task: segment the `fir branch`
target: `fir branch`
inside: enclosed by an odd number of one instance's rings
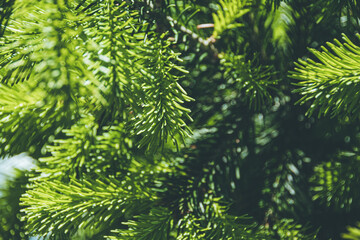
[[[112,85],[112,92],[105,93],[109,95],[111,107],[115,104],[125,104],[131,107],[125,112],[117,112],[121,116],[128,116],[132,112],[133,123],[131,127],[136,135],[141,135],[142,139],[138,142],[138,147],[144,147],[153,151],[164,146],[170,136],[176,145],[178,136],[183,139],[191,133],[182,118],[191,119],[188,114],[189,110],[180,105],[186,101],[192,100],[178,83],[179,77],[176,72],[183,74],[187,72],[181,67],[177,65],[175,61],[180,61],[177,54],[169,49],[170,45],[157,36],[144,38],[142,23],[134,22],[133,17],[138,16],[136,12],[127,9],[125,2],[111,10],[116,16],[116,21],[103,17],[109,15],[109,8],[103,8],[105,12],[99,13],[89,25],[90,29],[100,27],[95,36],[93,31],[89,31],[89,39],[93,39],[95,43],[101,48],[100,55],[94,52],[89,53],[89,60],[93,62],[91,67],[96,75],[101,79],[106,82],[107,86]]]
[[[52,236],[63,233],[67,234],[70,236],[80,229],[89,229],[98,230],[110,227],[112,223],[123,218],[127,219],[128,217],[140,212],[144,211],[149,208],[152,198],[149,192],[144,189],[140,189],[133,181],[129,179],[121,182],[110,176],[106,181],[94,180],[71,180],[69,184],[57,180],[36,182],[31,189],[21,197],[22,204],[25,208],[22,210],[26,213],[27,227],[28,231],[31,235]]]
[[[275,86],[278,81],[274,79],[275,73],[270,66],[261,66],[257,64],[252,61],[246,61],[244,56],[240,55],[237,56],[232,54],[221,54],[221,62],[225,72],[225,77],[229,83],[235,83],[235,84],[251,107],[258,109],[266,104],[271,101],[272,97],[271,98],[270,90],[275,90]]]
[[[68,127],[79,118],[80,111],[87,111],[95,105],[102,105],[105,101],[98,86],[99,85],[85,65],[82,53],[78,47],[82,44],[76,34],[82,35],[82,28],[77,24],[84,16],[77,16],[70,10],[65,7],[61,1],[56,4],[50,2],[44,3],[39,6],[30,5],[27,1],[16,1],[14,8],[18,9],[13,14],[6,33],[1,42],[0,65],[0,77],[3,82],[13,84],[26,80],[28,82],[21,83],[11,88],[1,84],[0,91],[3,97],[0,99],[1,131],[2,154],[15,154],[26,151],[40,157],[43,145],[60,133],[62,129]]]
[[[360,184],[360,178],[357,174],[360,169],[358,149],[357,151],[347,152],[341,152],[337,158],[333,161],[320,164],[314,167],[314,173],[310,180],[313,186],[311,188],[313,201],[316,201],[325,206],[348,212],[357,207],[360,200],[360,193],[350,190],[358,187]]]
[[[25,171],[16,170],[14,177],[7,176],[7,179],[0,189],[0,223],[1,221],[0,230],[0,240],[21,240],[26,239],[25,234],[25,223],[20,220],[21,216],[19,203],[18,198],[24,193],[26,185],[28,182],[28,178]]]
[[[170,235],[170,231],[172,227],[172,217],[170,212],[169,214],[169,210],[163,207],[157,207],[150,210],[149,214],[144,214],[137,216],[135,216],[135,220],[131,220],[123,223],[130,228],[127,230],[117,230],[113,231],[117,236],[110,236],[109,239],[116,240],[129,240],[133,239],[144,240],[148,240],[169,239]]]
[[[12,88],[0,84],[0,92],[1,96],[0,103],[0,153],[3,155],[15,155],[24,152],[28,152],[32,155],[37,156],[41,155],[42,148],[47,143],[55,136],[60,133],[62,129],[70,126],[73,121],[71,119],[73,108],[66,107],[60,99],[47,99],[47,91],[39,86],[35,90],[33,85],[22,84]]]
[[[218,38],[224,31],[232,28],[244,26],[243,25],[242,23],[238,23],[235,21],[250,11],[250,9],[246,9],[245,7],[249,4],[247,1],[241,0],[220,0],[220,8],[217,12],[213,14],[214,26],[213,38]]]
[[[360,224],[358,223],[356,227],[354,227],[348,226],[347,229],[348,230],[347,233],[344,233],[341,235],[343,239],[358,240],[360,239]]]
[[[347,36],[343,34],[344,43],[340,43],[337,39],[334,40],[335,44],[331,43],[326,43],[330,49],[323,47],[321,52],[314,49],[309,49],[320,62],[316,62],[311,59],[306,61],[299,59],[297,63],[294,71],[290,73],[292,78],[300,81],[295,84],[301,87],[294,91],[299,93],[304,96],[297,103],[304,104],[311,101],[311,105],[306,114],[312,115],[317,110],[318,116],[331,114],[333,117],[334,115],[353,117],[357,116],[360,111],[359,103],[360,97],[358,87],[360,72],[358,66],[360,59],[360,47],[351,42]],[[360,34],[356,36],[360,39]]]
[[[2,37],[3,36],[9,21],[11,15],[13,11],[13,6],[15,2],[15,0],[3,0],[0,4],[0,37]]]
[[[215,217],[205,220],[188,215],[179,221],[179,228],[180,232],[176,239],[179,240],[208,239],[206,240],[225,239],[249,239],[253,240],[258,239],[266,239],[261,233],[257,234],[255,228],[254,230],[255,225],[246,223],[252,220],[245,216],[235,217],[230,215],[224,214],[224,215]]]
[[[184,102],[194,100],[187,95],[185,91],[177,81],[181,78],[175,73],[188,73],[181,67],[176,65],[175,61],[180,61],[177,54],[170,49],[168,44],[161,41],[155,41],[146,47],[142,53],[143,56],[148,56],[148,58],[141,61],[142,65],[134,64],[143,79],[142,87],[145,91],[142,103],[144,114],[138,115],[134,120],[134,126],[136,134],[146,133],[145,137],[139,142],[139,146],[147,146],[148,150],[156,150],[159,146],[161,149],[170,137],[177,147],[177,137],[180,137],[180,141],[184,141],[185,137],[190,136],[191,131],[182,118],[184,117],[191,121],[189,114],[190,110],[180,105]]]
[[[119,124],[109,127],[103,127],[102,134],[98,134],[99,130],[94,118],[90,115],[82,118],[69,129],[64,129],[63,132],[67,138],[65,139],[55,139],[52,145],[46,145],[47,151],[51,153],[51,156],[41,158],[38,160],[46,166],[38,170],[48,180],[53,178],[57,178],[62,175],[67,179],[70,177],[81,178],[84,172],[96,171],[98,173],[111,173],[122,172],[130,165],[132,158],[131,150],[132,142],[125,134],[124,124]],[[39,178],[43,178],[41,174]]]
[[[281,219],[272,226],[272,231],[269,230],[271,229],[266,229],[266,228],[262,230],[264,235],[267,236],[266,239],[278,239],[291,240],[296,239],[309,240],[313,240],[317,239],[317,232],[319,231],[309,231],[309,229],[308,228],[296,223],[293,219]]]
[[[286,53],[287,52],[291,49],[292,41],[289,34],[290,34],[292,28],[293,28],[295,24],[294,13],[294,9],[290,6],[291,5],[284,2],[279,5],[279,7],[273,12],[269,13],[273,16],[271,20],[272,21],[271,26],[273,32],[272,37],[273,41],[276,42],[276,47],[280,49]]]

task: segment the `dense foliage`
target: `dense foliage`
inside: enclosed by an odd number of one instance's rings
[[[357,226],[360,214],[360,152],[359,98],[360,66],[360,37],[356,34],[360,29],[360,3],[356,0],[343,1],[275,0],[145,0],[2,0],[0,6],[0,156],[5,157],[26,152],[36,160],[36,167],[26,171],[19,171],[0,190],[0,239],[15,240],[37,237],[44,239],[135,239],[139,240],[252,239],[360,239],[360,230]]]

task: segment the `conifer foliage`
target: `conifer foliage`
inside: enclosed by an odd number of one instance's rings
[[[360,139],[358,95],[360,44],[356,31],[360,28],[358,2],[290,0],[210,0],[145,0],[5,0],[0,2],[0,157],[7,157],[25,152],[35,159],[37,166],[27,171],[18,171],[15,177],[8,180],[0,190],[0,239],[112,239],[164,240],[229,239],[359,239],[359,229],[354,227],[359,220],[360,196],[356,190],[360,187],[359,143]]]

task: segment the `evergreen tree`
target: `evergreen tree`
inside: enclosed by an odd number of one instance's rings
[[[9,179],[0,196],[0,239],[28,239],[35,236],[44,239],[135,239],[139,240],[256,239],[360,239],[359,229],[355,226],[360,212],[359,144],[360,140],[358,94],[360,51],[359,1],[259,0],[144,0],[2,0],[0,6],[0,157],[26,152],[36,160],[36,167],[28,171],[19,171],[14,179]]]

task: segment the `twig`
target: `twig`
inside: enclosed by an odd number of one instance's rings
[[[195,40],[196,40],[202,44],[207,47],[212,45],[215,41],[215,40],[212,36],[206,39],[205,39],[201,37],[197,34],[192,31],[184,26],[178,23],[176,20],[169,16],[166,16],[166,18],[174,28],[176,25],[181,31],[189,35]]]
[[[205,39],[201,37],[196,33],[192,31],[184,26],[178,23],[178,21],[169,16],[166,16],[166,18],[169,22],[172,27],[176,27],[177,28],[184,33],[188,35],[194,40],[198,42],[204,46],[205,47],[210,49],[214,54],[214,56],[217,56],[218,55],[218,51],[214,44],[216,41],[216,39],[212,36],[211,36],[206,39]],[[145,3],[152,9],[154,9],[155,8],[153,2],[150,0],[146,0]],[[201,29],[202,28],[209,27],[213,27],[213,24],[204,24],[205,27],[202,27],[202,25],[199,25]]]

